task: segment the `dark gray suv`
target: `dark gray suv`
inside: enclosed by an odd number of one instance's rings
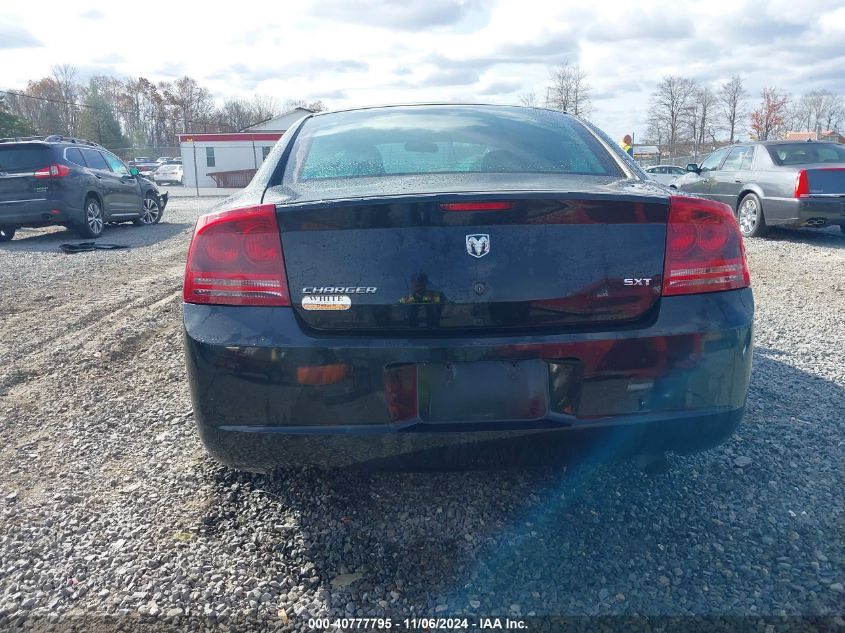
[[[140,176],[137,169],[130,169],[116,156],[102,147],[89,141],[58,136],[50,136],[42,139],[0,139],[0,242],[11,240],[18,228],[63,225],[78,231],[85,238],[96,238],[101,235],[105,224],[130,221],[139,226],[159,223],[169,195],[160,191],[155,183]]]

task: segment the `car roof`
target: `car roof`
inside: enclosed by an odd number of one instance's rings
[[[60,135],[51,135],[44,137],[16,137],[0,138],[0,144],[6,145],[17,144],[38,144],[48,146],[61,145],[105,149],[104,147],[92,141],[85,139],[69,137],[64,137]]]
[[[734,143],[734,145],[744,145],[753,144],[767,146],[773,146],[789,144],[789,145],[800,144],[839,144],[834,141],[820,140],[789,140],[781,139],[779,140],[751,141]]]
[[[4,145],[23,145],[21,144],[43,145],[45,146],[55,144],[53,143],[48,143],[41,140],[36,140],[30,139],[24,140],[4,139],[0,139],[0,144]]]
[[[529,106],[518,104],[504,104],[482,103],[458,102],[414,102],[410,103],[398,103],[360,106],[319,112],[307,116],[311,117],[316,117],[345,112],[399,108],[432,107],[482,107],[487,108],[510,109],[516,108],[521,109],[540,110],[566,114],[575,118],[571,113],[551,108],[536,106]]]

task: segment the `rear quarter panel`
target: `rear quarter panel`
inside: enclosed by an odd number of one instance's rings
[[[795,181],[797,170],[790,168],[775,168],[758,170],[751,173],[748,183],[741,194],[741,198],[749,191],[755,193],[760,197],[764,215],[768,224],[781,224],[797,220],[797,206],[793,197]]]

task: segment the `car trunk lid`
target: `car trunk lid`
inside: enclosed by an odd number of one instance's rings
[[[820,167],[805,168],[809,196],[845,196],[845,166],[831,167]]]
[[[47,180],[35,178],[35,171],[47,167],[50,163],[50,151],[47,146],[39,144],[0,144],[0,204],[23,202],[45,198],[49,185]]]
[[[609,194],[504,192],[479,194],[400,195],[277,205],[277,212],[293,306],[301,320],[312,329],[332,331],[403,331],[504,330],[609,324],[621,325],[645,317],[660,299],[669,198]]]

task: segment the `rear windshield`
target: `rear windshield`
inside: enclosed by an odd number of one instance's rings
[[[479,106],[421,106],[409,108],[389,108],[338,113],[316,117],[306,122],[300,132],[285,178],[289,182],[390,175],[414,175],[444,173],[535,173],[616,176],[622,175],[607,151],[576,119],[560,113],[528,108],[494,108]]]
[[[47,166],[49,163],[49,151],[47,147],[40,145],[17,145],[5,146],[0,145],[0,172],[9,172],[33,170]]]
[[[766,148],[776,165],[792,165],[826,163],[845,163],[845,145],[830,143],[813,143],[804,142],[800,143],[771,145]]]

